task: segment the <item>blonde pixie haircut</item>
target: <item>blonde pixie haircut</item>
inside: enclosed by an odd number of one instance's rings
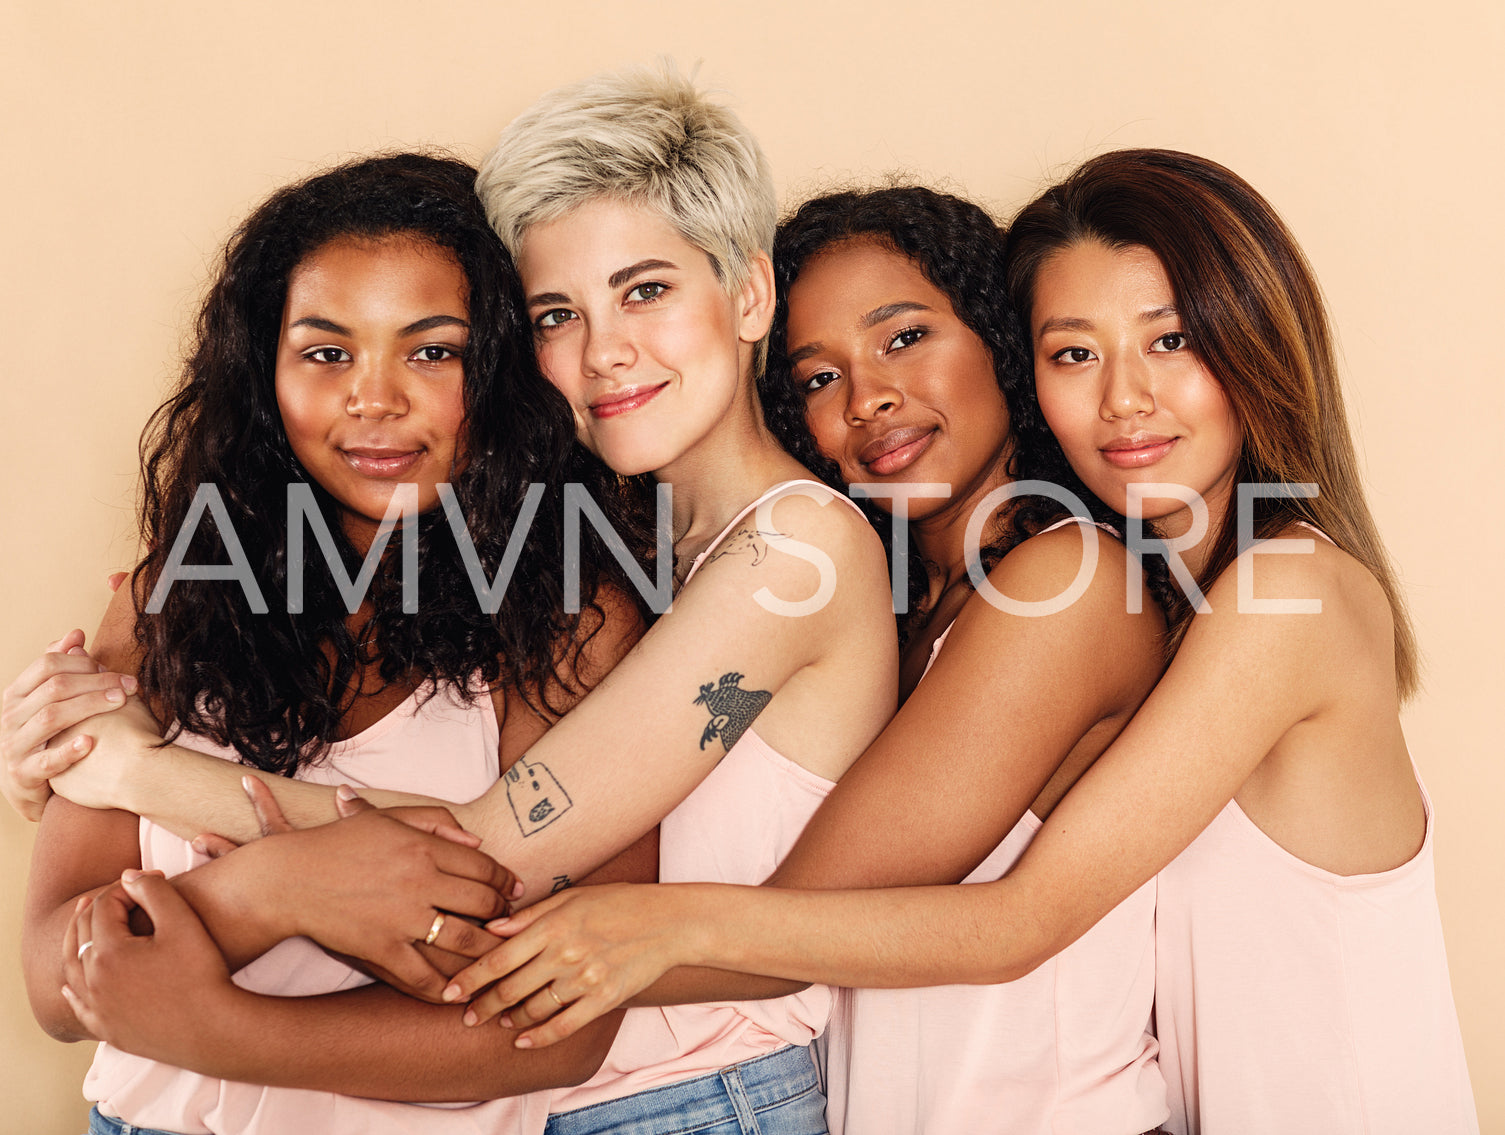
[[[556,219],[589,200],[605,197],[648,207],[707,255],[719,281],[734,296],[747,282],[750,262],[759,251],[771,252],[778,209],[769,165],[759,145],[734,113],[716,102],[668,62],[656,68],[636,68],[600,74],[545,94],[506,127],[481,166],[476,188],[493,227],[514,258],[529,227]]]

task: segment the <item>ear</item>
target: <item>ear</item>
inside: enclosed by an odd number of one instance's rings
[[[759,250],[749,263],[748,278],[738,297],[739,311],[739,341],[755,345],[767,336],[771,327],[775,304],[775,290],[772,263],[767,253]]]

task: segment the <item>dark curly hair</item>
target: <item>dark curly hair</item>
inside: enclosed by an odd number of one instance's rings
[[[913,184],[838,192],[808,200],[778,225],[773,258],[778,298],[770,343],[769,366],[759,386],[767,424],[788,451],[830,484],[844,489],[835,464],[819,453],[805,423],[805,399],[792,377],[788,361],[787,323],[789,291],[812,256],[847,241],[873,241],[911,260],[949,300],[956,314],[986,345],[1008,410],[1013,447],[1007,470],[1012,478],[1044,480],[1068,489],[1082,499],[1094,517],[1122,531],[1123,521],[1082,486],[1045,423],[1035,397],[1027,336],[1008,298],[1003,231],[983,207],[958,197]],[[1018,498],[989,532],[989,541],[980,551],[984,569],[989,569],[1017,544],[1067,514],[1051,497]],[[924,565],[911,556],[911,606],[925,582]],[[878,531],[887,536],[889,525],[879,522]]]
[[[382,683],[447,680],[466,690],[474,679],[515,686],[545,711],[560,668],[581,616],[565,611],[560,485],[579,480],[610,513],[627,488],[578,449],[567,403],[539,373],[532,358],[516,272],[474,194],[475,168],[450,157],[406,152],[351,162],[282,189],[257,208],[232,235],[199,313],[180,388],[157,409],[142,436],[140,526],[147,553],[132,575],[142,689],[167,721],[236,749],[246,764],[289,775],[337,738],[342,718],[359,691],[361,672],[374,665]],[[449,524],[439,508],[422,517],[419,524],[420,602],[417,614],[402,613],[400,559],[392,542],[368,591],[371,617],[353,634],[332,572],[321,555],[307,557],[303,610],[288,611],[288,485],[308,482],[350,576],[362,559],[339,523],[339,508],[294,458],[278,411],[274,382],[279,332],[290,274],[305,257],[334,239],[420,238],[454,254],[467,282],[470,332],[463,355],[466,461],[452,485],[488,580],[501,564],[531,481],[546,486],[499,611],[482,611]],[[215,485],[269,609],[257,615],[235,584],[175,581],[156,615],[143,613],[201,483]],[[598,626],[597,588],[618,580],[597,543],[582,548],[581,591]],[[181,563],[222,564],[229,560],[224,537],[205,514]]]

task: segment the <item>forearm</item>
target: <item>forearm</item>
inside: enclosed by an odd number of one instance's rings
[[[628,1000],[626,1004],[633,1007],[693,1004],[715,1001],[747,1001],[767,999],[798,993],[809,987],[810,982],[785,979],[704,967],[684,966],[671,970],[647,989]]]
[[[620,1023],[621,1012],[607,1015],[564,1044],[537,1051],[514,1048],[514,1032],[493,1025],[469,1029],[461,1023],[461,1007],[424,1004],[379,984],[346,992],[306,998],[283,998],[241,993],[229,1020],[216,1021],[207,1035],[189,1038],[176,1062],[204,1075],[278,1086],[410,1102],[453,1102],[501,1097],[583,1082],[600,1066]]]
[[[946,984],[992,984],[1021,977],[1054,953],[1027,916],[1031,903],[1006,879],[994,883],[843,891],[809,891],[700,884],[675,885],[686,908],[679,964],[849,987],[899,988]]]

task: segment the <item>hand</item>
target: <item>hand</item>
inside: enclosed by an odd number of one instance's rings
[[[271,791],[259,778],[244,778],[264,834],[274,837],[258,841],[258,872],[271,888],[254,901],[277,908],[269,915],[288,936],[305,935],[331,950],[368,963],[382,979],[413,996],[436,1002],[449,978],[442,954],[425,952],[429,945],[442,952],[474,959],[496,944],[494,938],[465,918],[487,919],[506,912],[520,888],[511,873],[469,844],[472,840],[443,808],[376,809],[347,792],[341,807],[348,817],[316,828],[291,831]]]
[[[75,733],[86,729],[93,737],[88,760],[78,762],[51,777],[52,790],[80,806],[98,809],[121,808],[134,811],[127,803],[132,780],[138,770],[137,761],[144,756],[148,757],[162,742],[161,729],[151,711],[141,697],[132,694],[117,710],[95,716],[75,727]],[[69,740],[67,734],[59,742]]]
[[[565,891],[503,920],[488,923],[487,930],[511,938],[460,973],[444,992],[445,1001],[464,1000],[500,976],[501,980],[472,1003],[464,1018],[466,1024],[479,1024],[507,1008],[504,1026],[529,1029],[516,1040],[518,1048],[541,1047],[556,1043],[648,987],[670,969],[689,960],[681,956],[684,917],[676,910],[674,889],[655,885],[612,884]]]
[[[91,717],[121,707],[137,685],[135,677],[105,671],[83,650],[84,634],[75,629],[46,648],[46,652],[5,689],[0,714],[0,759],[3,763],[0,788],[9,804],[28,820],[37,821],[51,789],[47,781],[83,758],[93,748],[93,737],[67,733]]]
[[[120,883],[79,904],[63,937],[65,983],[62,992],[81,1024],[97,1038],[129,1052],[176,1065],[186,1065],[206,1052],[217,1024],[230,1019],[233,1002],[246,994],[232,984],[223,958],[192,909],[159,873],[127,870]],[[131,932],[131,917],[148,916],[152,932],[141,937]]]

